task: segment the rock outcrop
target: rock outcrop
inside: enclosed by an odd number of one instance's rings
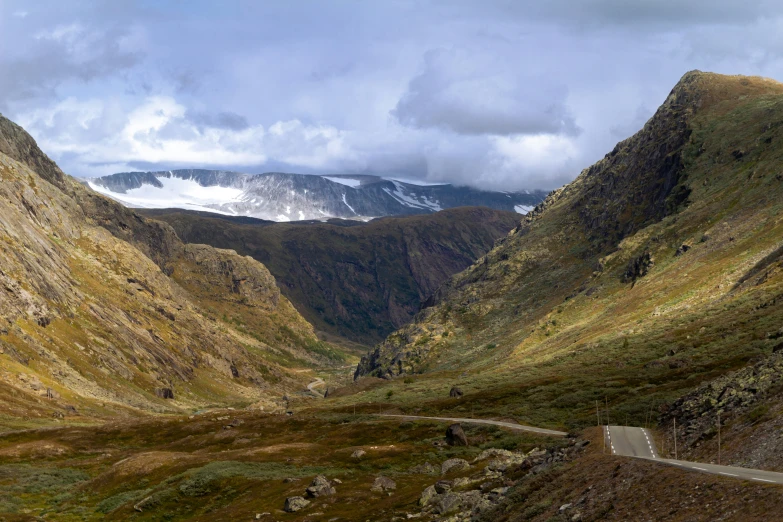
[[[469,446],[468,441],[463,429],[459,423],[456,423],[449,426],[446,431],[446,441],[448,445],[455,446]]]

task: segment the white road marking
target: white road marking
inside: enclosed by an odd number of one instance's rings
[[[739,475],[723,472],[718,472],[719,474],[729,476],[736,477]]]
[[[751,477],[752,480],[761,481],[763,482],[774,483],[774,481],[770,480],[753,477]]]
[[[697,466],[693,466],[693,468],[699,470],[703,471],[707,471],[707,469],[698,467]]]

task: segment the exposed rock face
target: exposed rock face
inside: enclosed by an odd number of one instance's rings
[[[635,258],[630,261],[625,273],[624,272],[623,281],[626,282],[635,283],[640,278],[645,276],[653,265],[653,261],[649,252],[644,252],[643,254]]]
[[[155,390],[156,396],[157,396],[163,399],[174,399],[174,394],[171,388],[160,388]]]
[[[454,446],[469,446],[468,441],[463,429],[459,423],[456,423],[449,426],[446,431],[446,440],[449,445]]]
[[[61,189],[66,187],[66,176],[54,162],[39,149],[34,139],[18,125],[0,115],[0,153],[27,165],[35,172],[45,180]]]
[[[778,392],[783,382],[783,352],[776,352],[756,364],[722,376],[705,384],[671,404],[661,416],[660,424],[666,427],[666,433],[670,433],[676,417],[678,428],[678,443],[683,449],[714,437],[719,413],[724,424],[741,415],[745,414]]]
[[[280,292],[273,277],[265,267],[250,257],[240,257],[234,251],[217,249],[206,245],[186,244],[183,250],[182,258],[185,263],[189,263],[194,269],[188,276],[194,279],[194,283],[207,284],[212,287],[222,289],[221,293],[227,298],[233,298],[244,304],[250,304],[268,310],[274,310],[278,306],[280,299]]]
[[[273,363],[267,363],[257,356],[270,346],[228,325],[218,325],[219,318],[204,311],[227,302],[245,303],[237,311],[247,323],[288,325],[297,337],[317,343],[312,329],[281,295],[268,271],[254,260],[205,246],[185,245],[167,224],[151,221],[90,190],[66,176],[40,150],[22,129],[0,116],[0,238],[0,314],[4,322],[0,327],[0,356],[35,369],[30,371],[52,393],[46,407],[65,411],[58,397],[68,390],[82,414],[90,415],[93,403],[116,404],[145,409],[168,409],[214,402],[219,392],[228,400],[262,400],[295,383]],[[3,377],[0,387],[11,386],[23,392],[7,414],[28,415],[43,407],[25,394],[37,392],[27,385]],[[212,390],[203,398],[201,388],[176,385],[196,378],[209,382]],[[311,358],[302,350],[296,357]],[[175,404],[172,400],[175,386],[178,390]],[[270,342],[274,342],[275,330],[269,333]]]
[[[449,396],[452,398],[460,398],[464,395],[461,389],[457,387],[452,387],[450,391]]]

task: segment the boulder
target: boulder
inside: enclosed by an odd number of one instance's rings
[[[438,498],[438,494],[434,486],[429,486],[423,491],[419,501],[419,505],[423,507],[427,506],[433,502]]]
[[[321,496],[333,495],[337,492],[326,477],[322,475],[318,475],[313,480],[309,487],[306,490],[306,495],[310,498],[315,498]]]
[[[483,498],[480,492],[475,490],[461,493],[450,492],[440,496],[436,504],[434,511],[441,515],[451,514],[461,510],[472,510],[474,506],[480,504]]]
[[[397,489],[396,488],[396,483],[392,480],[388,478],[383,476],[378,476],[375,480],[372,487],[371,486],[371,491],[378,492],[383,492]]]
[[[447,493],[439,499],[435,507],[435,511],[437,514],[444,515],[456,512],[460,510],[462,504],[460,494],[454,493]]]
[[[362,458],[366,453],[367,452],[362,449],[357,449],[351,454],[351,458],[358,459]]]
[[[463,395],[463,391],[459,388],[455,386],[453,387],[452,387],[448,395],[452,398],[461,398]]]
[[[454,446],[468,446],[468,441],[466,436],[460,424],[456,423],[451,425],[447,428],[446,435],[446,440],[449,445]]]
[[[437,469],[433,465],[428,462],[418,465],[413,467],[409,469],[409,473],[418,474],[437,474]]]
[[[455,471],[462,471],[468,469],[470,466],[468,462],[463,459],[456,458],[452,458],[447,460],[442,463],[441,468],[441,473],[444,474]]]
[[[295,496],[293,497],[288,497],[285,502],[284,511],[291,513],[296,512],[304,508],[310,504],[310,501],[307,500],[300,496]]]

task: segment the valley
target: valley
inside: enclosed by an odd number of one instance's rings
[[[184,241],[234,250],[242,255],[249,255],[266,266],[275,278],[281,291],[318,330],[351,342],[369,346],[380,341],[396,329],[408,323],[424,303],[447,279],[468,267],[492,249],[496,241],[506,236],[518,224],[519,214],[480,207],[458,207],[429,215],[382,218],[363,223],[335,219],[327,223],[272,223],[243,218],[223,217],[177,210],[141,210],[143,215],[168,223]]]
[[[783,505],[782,486],[699,472],[626,456],[644,438],[652,456],[781,472],[783,285],[783,84],[768,79],[691,71],[686,73],[642,129],[525,214],[472,206],[375,220],[283,223],[173,209],[135,211],[103,196],[62,173],[19,126],[0,118],[0,255],[1,367],[0,512],[9,520],[441,520],[445,521],[766,520]],[[636,428],[613,455],[600,425]]]

